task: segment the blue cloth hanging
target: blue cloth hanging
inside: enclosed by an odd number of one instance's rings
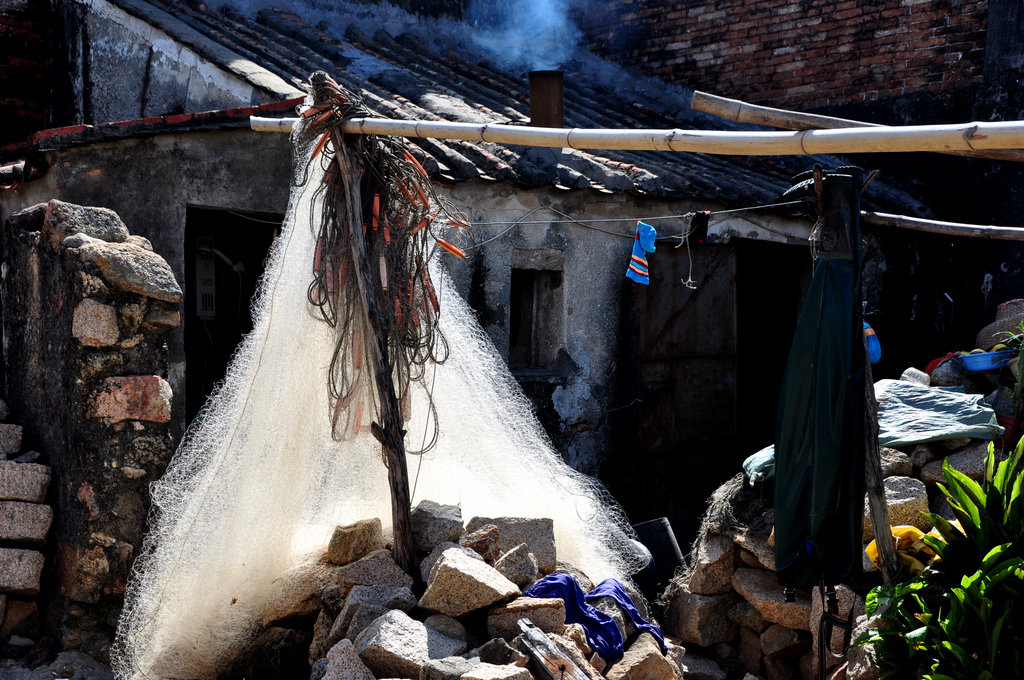
[[[646,253],[655,252],[656,248],[655,243],[657,233],[654,227],[641,221],[638,221],[635,234],[630,262],[625,275],[634,281],[649,286],[649,275],[648,262],[646,258]]]
[[[614,661],[624,655],[624,640],[612,617],[588,603],[603,597],[612,597],[638,630],[649,632],[656,638],[663,653],[667,652],[663,635],[659,628],[642,618],[621,583],[614,579],[605,579],[585,595],[572,575],[555,572],[539,580],[524,592],[525,596],[537,598],[559,598],[565,602],[566,624],[579,623],[584,627],[588,640],[595,651],[606,661]]]
[[[863,321],[864,334],[866,339],[870,364],[876,364],[881,358],[882,350],[876,333],[867,321]]]

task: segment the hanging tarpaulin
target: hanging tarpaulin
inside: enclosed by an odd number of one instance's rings
[[[817,255],[813,278],[800,318],[782,384],[777,421],[775,475],[775,548],[777,573],[783,586],[811,586],[823,579],[827,583],[852,582],[860,572],[864,493],[864,385],[865,361],[861,303],[862,248],[860,244],[859,201],[862,173],[858,168],[843,168],[796,185],[791,193],[813,192],[818,200],[821,231],[816,240]]]

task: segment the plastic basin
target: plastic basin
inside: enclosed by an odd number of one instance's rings
[[[1007,365],[1018,353],[1014,350],[1001,350],[1001,351],[978,353],[963,355],[959,357],[963,365],[967,371],[976,372],[990,371],[999,369]]]

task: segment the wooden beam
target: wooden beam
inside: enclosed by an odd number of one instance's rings
[[[531,670],[538,674],[541,680],[589,680],[588,676],[570,659],[559,651],[543,632],[527,619],[521,619],[517,622],[521,631],[520,641],[523,647],[533,662]]]
[[[793,130],[833,129],[867,127],[888,127],[882,125],[854,120],[792,111],[756,105],[695,90],[690,104],[694,110],[738,122],[748,123]],[[1024,151],[1017,150],[961,151],[940,151],[952,155],[1019,162],[1024,162]]]
[[[1024,228],[986,225],[978,225],[938,221],[869,211],[861,211],[862,222],[873,224],[954,236],[1001,240],[1024,241]]]

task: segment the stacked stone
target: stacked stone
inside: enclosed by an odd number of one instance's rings
[[[577,675],[567,671],[564,677],[610,678],[614,680],[670,680],[683,677],[684,649],[670,643],[670,653],[664,656],[652,635],[638,632],[612,599],[595,604],[615,620],[628,644],[624,657],[607,662],[593,651],[580,624],[566,625],[565,603],[560,599],[523,597],[521,592],[546,573],[571,573],[586,592],[594,585],[574,566],[557,560],[552,519],[475,517],[464,525],[459,507],[423,501],[412,510],[411,523],[420,579],[414,579],[399,568],[388,551],[380,520],[372,519],[337,528],[314,578],[299,579],[304,585],[295,589],[286,586],[288,605],[275,606],[264,619],[265,633],[258,647],[283,637],[279,627],[306,616],[316,616],[308,651],[312,680],[373,680],[377,678],[415,678],[429,680],[527,680],[540,676],[521,640],[520,620],[528,620],[551,641],[557,653],[577,667]],[[632,595],[643,613],[645,605],[640,596]],[[686,677],[701,680],[707,676],[687,673]],[[245,674],[251,669],[242,666],[233,672]]]
[[[725,670],[739,668],[751,674],[771,680],[818,678],[818,626],[823,608],[818,591],[796,593],[796,602],[786,602],[775,572],[773,514],[770,509],[748,529],[732,532],[728,535],[712,534],[699,543],[688,578],[677,579],[666,594],[667,604],[663,622],[665,631],[687,644],[687,661],[703,654],[725,676]],[[923,513],[932,512],[952,519],[952,513],[935,484],[943,481],[942,466],[944,461],[978,482],[984,477],[989,441],[964,438],[907,446],[905,451],[885,447],[881,449],[883,485],[892,526],[910,525],[927,532],[933,527]],[[870,649],[853,646],[847,655],[848,665],[839,673],[848,680],[874,680],[879,673],[865,658]],[[836,587],[840,615],[845,618],[853,608],[857,623],[854,638],[865,629],[864,596],[844,586]],[[875,536],[866,499],[862,543],[868,544]],[[835,631],[830,651],[842,654],[842,631]],[[842,666],[845,660],[826,655],[829,668]],[[865,571],[877,570],[864,556]],[[965,384],[954,381],[941,384]]]
[[[167,333],[178,326],[181,291],[166,261],[154,252],[147,239],[131,235],[117,214],[106,208],[80,206],[54,200],[12,214],[5,225],[6,266],[25,275],[5,278],[4,285],[7,392],[32,440],[49,452],[53,477],[55,589],[47,594],[48,617],[61,630],[63,648],[76,648],[103,657],[109,647],[132,561],[141,544],[149,507],[148,485],[162,474],[171,455],[171,389],[167,381]]]
[[[8,423],[9,412],[6,402],[0,400],[0,502],[0,623],[0,644],[8,645],[20,642],[31,645],[33,641],[23,636],[36,633],[31,627],[38,619],[38,604],[34,598],[39,594],[44,560],[43,549],[53,518],[52,508],[46,502],[46,495],[51,477],[50,467],[32,461],[39,459],[39,453],[29,452],[19,455],[22,444],[22,426]]]

